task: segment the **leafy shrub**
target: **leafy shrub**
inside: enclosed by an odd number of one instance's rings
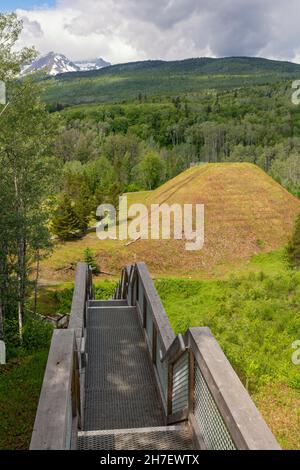
[[[98,266],[97,263],[95,255],[91,249],[90,248],[86,248],[84,252],[84,262],[89,265],[91,269],[94,274],[98,274],[100,271]]]
[[[53,326],[45,321],[30,317],[26,319],[23,331],[23,342],[22,346],[24,350],[28,353],[32,353],[41,350],[49,348],[52,335],[53,331]]]
[[[48,294],[53,296],[53,300],[56,302],[57,306],[57,313],[63,314],[67,314],[70,313],[71,309],[74,287],[70,287],[62,290],[58,290],[50,293],[51,294]]]
[[[300,214],[299,214],[293,235],[287,247],[287,256],[290,267],[295,269],[296,268],[300,268]]]
[[[99,300],[107,300],[112,298],[114,293],[117,286],[117,281],[105,280],[98,283],[96,284],[94,288],[95,292],[95,298]]]
[[[156,281],[156,285],[173,327],[176,333],[184,333],[188,327],[208,326],[220,344],[225,353],[246,387],[251,391],[255,391],[267,383],[274,382],[285,383],[294,388],[300,389],[299,372],[292,362],[292,343],[299,338],[300,330],[300,274],[296,272],[286,272],[280,275],[270,275],[259,273],[232,276],[227,280],[196,281],[165,279]]]
[[[23,329],[23,336],[22,345],[20,342],[17,319],[13,318],[7,318],[5,321],[5,335],[7,350],[7,356],[9,360],[18,357],[22,357],[37,351],[48,349],[50,344],[53,330],[53,326],[37,317],[30,316],[26,316]]]

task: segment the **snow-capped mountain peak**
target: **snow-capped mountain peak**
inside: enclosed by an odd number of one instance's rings
[[[89,61],[82,61],[74,62],[68,59],[65,55],[52,52],[50,52],[47,54],[39,57],[32,63],[24,67],[22,71],[22,75],[28,75],[28,74],[42,70],[46,72],[49,75],[53,76],[69,72],[74,72],[92,70],[97,70],[104,67],[112,65],[102,59],[97,59]]]
[[[99,59],[88,60],[80,61],[76,61],[75,63],[82,71],[87,70],[97,70],[102,68],[107,67],[111,65],[112,64],[108,62],[101,58],[97,58]]]
[[[47,54],[39,57],[32,63],[23,69],[22,74],[27,74],[41,70],[45,70],[47,74],[54,76],[61,73],[72,72],[78,71],[81,69],[71,61],[65,56],[63,54],[59,54],[52,52],[50,52]]]

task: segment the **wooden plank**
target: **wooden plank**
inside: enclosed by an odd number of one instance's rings
[[[193,352],[197,363],[215,401],[222,417],[235,444],[238,449],[261,450],[279,450],[280,448],[275,438],[257,409],[254,403],[235,372],[216,340],[213,336],[209,328],[191,328],[188,333],[188,343]]]
[[[183,338],[181,334],[179,334],[174,340],[172,344],[170,346],[162,360],[162,362],[168,361],[170,364],[175,362],[183,355],[186,350],[186,346],[184,342]]]
[[[77,330],[79,329],[83,329],[84,325],[84,314],[86,306],[87,296],[88,270],[87,264],[83,263],[78,263],[76,273],[76,277],[70,317],[69,328]]]
[[[30,447],[31,450],[63,450],[70,449],[73,423],[71,394],[73,374],[73,365],[75,345],[75,337],[74,330],[55,330],[53,335],[43,383],[36,417]]]
[[[85,263],[78,263],[76,273],[75,285],[72,302],[70,318],[69,325],[69,329],[73,329],[75,330],[77,349],[79,352],[81,349],[81,341],[86,321],[86,303],[88,299],[88,279],[89,281],[88,265]]]
[[[173,366],[174,365],[170,364],[168,366],[168,383],[167,402],[167,407],[168,417],[172,415],[172,406],[173,388]]]
[[[156,365],[157,355],[157,332],[155,323],[153,323],[152,329],[153,333],[152,340],[152,362],[155,366]]]
[[[168,350],[175,338],[175,335],[170,323],[169,319],[163,306],[159,296],[156,290],[145,263],[137,263],[136,267],[138,275],[143,285],[144,291],[148,304],[149,303],[152,313],[154,323],[155,322],[157,330],[161,336],[164,353]]]
[[[192,414],[194,409],[195,389],[195,358],[193,353],[190,349],[189,354],[189,413]]]

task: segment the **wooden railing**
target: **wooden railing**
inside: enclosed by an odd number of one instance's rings
[[[86,264],[80,262],[77,267],[76,280],[68,330],[55,330],[52,339],[43,383],[36,417],[30,446],[30,450],[64,450],[76,448],[78,431],[83,425],[83,412],[85,369],[86,307],[87,301],[93,297],[91,272]]]
[[[221,450],[248,449],[281,449],[217,342],[208,328],[190,328],[183,337],[181,335],[175,336],[168,318],[148,271],[144,263],[140,263],[124,268],[121,280],[115,294],[115,298],[127,299],[129,305],[136,306],[150,355],[167,424],[188,420],[193,430],[196,448]]]

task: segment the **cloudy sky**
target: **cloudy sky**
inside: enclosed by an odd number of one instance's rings
[[[20,45],[35,45],[41,53],[52,51],[63,53],[73,60],[101,57],[114,63],[148,59],[178,59],[202,56],[231,56],[238,55],[257,56],[295,61],[300,63],[300,37],[299,30],[300,0],[104,0],[0,0],[0,11],[15,10],[24,22],[24,31]]]

